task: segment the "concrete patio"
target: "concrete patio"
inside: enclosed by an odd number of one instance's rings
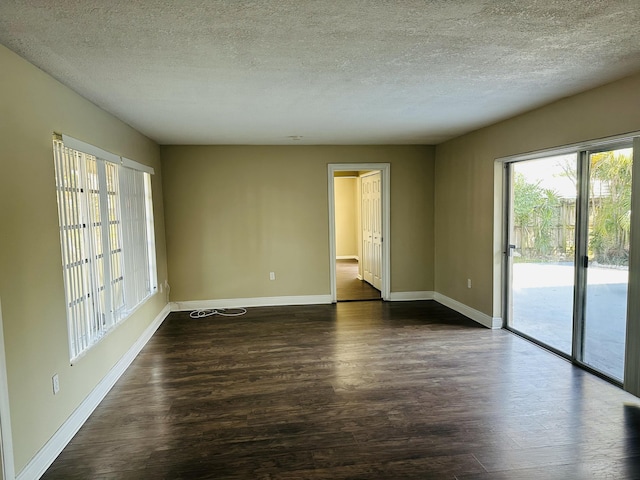
[[[574,270],[572,263],[515,263],[513,267],[513,316],[512,327],[570,355],[572,331]],[[585,328],[585,355],[583,361],[594,368],[621,381],[623,374],[626,327],[626,314],[628,270],[590,266],[588,270],[587,309]]]

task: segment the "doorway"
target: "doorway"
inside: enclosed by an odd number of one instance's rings
[[[505,251],[507,255],[506,289],[505,293],[507,328],[620,385],[624,378],[629,272],[633,148],[631,142],[600,148],[505,163],[507,227]]]
[[[336,172],[334,179],[334,192],[336,247],[336,298],[337,302],[346,301],[380,300],[381,276],[381,224],[380,171],[373,172]]]
[[[389,249],[390,242],[389,227],[389,211],[390,203],[389,180],[390,164],[328,164],[329,203],[330,257],[331,292],[332,302],[354,300],[364,300],[387,299],[389,295],[389,274],[390,270]],[[345,211],[338,194],[351,191],[352,205],[351,212]],[[346,248],[343,240],[346,236],[351,238]],[[343,235],[345,227],[350,230],[348,235]],[[345,222],[345,217],[351,218]]]

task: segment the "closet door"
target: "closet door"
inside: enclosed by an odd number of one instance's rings
[[[379,290],[382,288],[382,241],[381,190],[381,175],[379,171],[362,177],[361,199],[362,237],[362,263],[363,279]]]
[[[372,243],[372,285],[379,290],[382,288],[382,228],[381,203],[381,174],[377,173],[371,176],[372,184],[371,206],[372,210],[372,234],[373,238]]]

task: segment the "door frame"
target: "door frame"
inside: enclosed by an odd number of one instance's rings
[[[577,323],[576,316],[578,285],[578,276],[583,273],[578,267],[578,259],[582,250],[578,240],[582,240],[581,229],[581,216],[584,211],[581,207],[582,191],[580,191],[576,200],[575,243],[575,249],[573,261],[573,284],[571,320],[571,345],[568,353],[512,326],[513,302],[512,286],[513,278],[513,251],[516,246],[510,242],[516,242],[512,237],[513,218],[512,213],[514,199],[513,180],[514,182],[513,166],[522,163],[539,160],[557,156],[554,152],[528,158],[521,158],[504,162],[504,216],[503,249],[505,258],[504,262],[503,291],[504,304],[503,313],[503,327],[512,332],[574,363],[578,363],[575,354],[575,346],[576,338],[575,331]],[[571,152],[564,152],[557,155],[570,154],[576,154],[576,170],[578,178],[577,183],[581,186],[582,167],[582,155],[580,150]]]
[[[580,156],[584,153],[627,147],[632,143],[634,156],[640,151],[640,131],[557,147],[497,158],[494,165],[494,257],[494,296],[494,304],[503,320],[503,327],[508,329],[509,303],[509,286],[510,278],[508,265],[510,252],[508,247],[510,215],[509,204],[511,200],[510,182],[507,165],[515,162],[539,159],[544,157],[574,153],[578,153],[578,166],[581,162]],[[625,356],[624,379],[620,382],[588,366],[578,359],[576,348],[572,348],[571,354],[567,355],[545,345],[545,347],[584,369],[614,384],[635,395],[640,397],[640,342],[632,336],[640,333],[640,295],[640,242],[636,242],[639,246],[631,247],[630,256],[627,314],[627,330]],[[634,161],[633,166],[631,239],[640,237],[640,161]],[[572,343],[579,341],[574,332],[579,327],[574,319]],[[517,334],[540,344],[541,343],[518,331]],[[578,272],[579,256],[576,262],[576,272]]]
[[[337,303],[336,270],[336,242],[335,219],[335,203],[334,176],[336,172],[347,171],[380,171],[382,188],[381,206],[382,224],[382,283],[381,294],[382,300],[388,300],[390,295],[390,245],[391,241],[390,228],[390,163],[337,163],[328,165],[328,200],[329,234],[330,277],[331,293],[331,303]]]
[[[2,306],[0,301],[0,468],[4,468],[4,480],[15,480],[15,469],[13,456],[12,439],[9,404],[8,387],[5,350],[3,322],[2,321]]]

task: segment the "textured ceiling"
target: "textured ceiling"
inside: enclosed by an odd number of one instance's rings
[[[76,91],[162,144],[433,144],[577,92],[640,71],[639,0],[377,0],[277,0],[271,1],[143,0],[1,0],[0,5],[0,42]]]

